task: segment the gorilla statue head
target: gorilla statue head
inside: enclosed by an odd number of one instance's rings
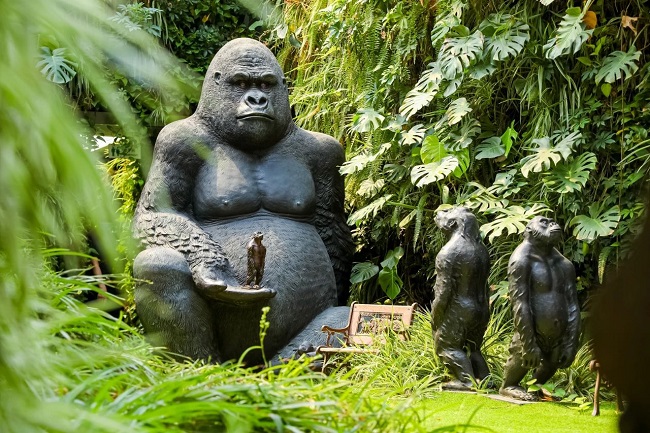
[[[536,216],[530,221],[526,227],[524,234],[524,238],[535,244],[550,246],[555,246],[560,242],[562,234],[562,228],[552,219],[541,216]]]
[[[225,142],[243,150],[253,150],[266,148],[272,146],[288,133],[292,122],[286,79],[274,55],[261,43],[252,39],[240,38],[228,42],[214,57],[207,71],[200,100],[195,114],[205,121],[213,132]]]
[[[448,236],[456,232],[471,240],[478,240],[480,237],[478,222],[476,218],[467,208],[460,206],[438,211],[434,219],[437,226]]]

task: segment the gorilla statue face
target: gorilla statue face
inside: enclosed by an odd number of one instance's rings
[[[471,239],[475,239],[479,237],[479,231],[477,219],[467,208],[461,206],[438,211],[435,217],[435,223],[446,235],[450,235],[457,231],[461,234],[470,238]]]
[[[549,218],[541,216],[536,216],[527,225],[524,233],[524,237],[534,244],[538,244],[550,246],[555,246],[560,242],[562,234],[562,228],[553,220]]]
[[[292,123],[286,80],[277,61],[271,52],[262,44],[254,40],[242,38],[230,41],[217,53],[208,68],[196,114],[208,122],[211,128],[222,140],[235,147],[245,150],[253,150],[271,147],[287,134]]]

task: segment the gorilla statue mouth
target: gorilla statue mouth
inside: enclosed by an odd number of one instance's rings
[[[274,121],[275,119],[274,117],[266,113],[260,112],[249,112],[251,113],[247,113],[237,116],[238,121],[239,120],[243,120],[252,119],[252,120],[259,119],[263,120]]]

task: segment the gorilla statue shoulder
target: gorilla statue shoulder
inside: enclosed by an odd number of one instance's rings
[[[136,211],[133,231],[145,248],[135,259],[134,274],[139,282],[135,290],[136,308],[146,331],[153,343],[185,356],[223,361],[240,357],[249,347],[259,345],[259,322],[263,305],[271,306],[266,320],[271,323],[263,346],[267,357],[285,353],[295,346],[294,339],[308,340],[323,323],[342,323],[347,317],[346,302],[352,242],[343,209],[344,185],[337,167],[344,162],[344,150],[333,137],[300,129],[292,121],[286,80],[276,58],[262,43],[249,39],[236,39],[228,43],[217,53],[209,66],[196,112],[188,118],[166,125],[157,138],[152,166]],[[263,232],[267,250],[263,271],[255,285],[244,287],[248,277],[248,244],[251,233]],[[262,360],[262,353],[249,352],[247,361],[254,363]]]
[[[560,242],[562,231],[559,225],[548,217],[537,216],[530,221],[525,230],[523,242],[516,248],[510,258],[508,266],[509,294],[513,310],[515,330],[509,350],[510,354],[505,367],[503,384],[500,390],[501,394],[521,400],[536,400],[538,396],[526,392],[519,384],[529,370],[534,368],[533,377],[538,385],[545,384],[559,368],[566,368],[573,362],[578,348],[580,329],[580,311],[577,296],[575,270],[573,264],[554,247]]]
[[[435,223],[448,236],[448,241],[439,252],[435,262],[437,277],[434,289],[435,296],[432,305],[432,330],[437,354],[456,379],[442,385],[443,389],[458,390],[471,390],[472,379],[482,380],[490,373],[487,364],[481,352],[481,347],[489,319],[488,291],[487,280],[489,272],[489,257],[487,249],[481,241],[476,217],[464,207],[457,207],[452,209],[440,211],[436,214]]]

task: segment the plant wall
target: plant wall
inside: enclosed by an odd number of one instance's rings
[[[286,2],[284,9],[285,24],[274,29],[273,36],[279,41],[286,70],[291,70],[294,103],[302,126],[332,134],[346,146],[348,160],[340,170],[345,175],[350,216],[358,246],[357,265],[353,278],[358,299],[368,301],[398,294],[425,304],[430,300],[436,253],[445,242],[432,220],[438,208],[463,204],[475,211],[492,258],[491,283],[497,294],[504,293],[507,261],[529,219],[538,214],[552,215],[565,230],[561,251],[577,266],[580,291],[599,285],[610,266],[620,261],[644,211],[645,176],[649,167],[647,130],[650,68],[647,63],[649,2],[529,0],[521,1],[433,1],[409,2],[374,0],[359,2],[316,0],[309,2]],[[380,277],[385,265],[397,267],[396,278]]]

